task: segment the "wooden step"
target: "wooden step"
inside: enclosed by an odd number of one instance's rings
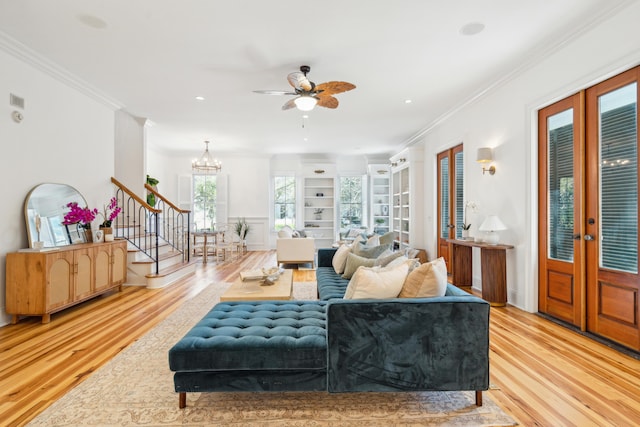
[[[177,263],[161,269],[157,274],[151,273],[146,275],[147,281],[147,288],[151,288],[153,289],[166,287],[167,286],[181,278],[194,273],[198,262],[194,260]]]

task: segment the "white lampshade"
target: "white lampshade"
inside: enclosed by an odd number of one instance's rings
[[[492,153],[492,149],[488,147],[484,147],[482,148],[478,148],[477,153],[477,157],[476,161],[480,163],[484,163],[491,162],[493,159]]]
[[[499,240],[499,235],[495,231],[506,230],[507,228],[497,215],[489,215],[483,222],[477,230],[482,231],[488,232],[485,240],[487,244],[496,245]]]
[[[301,95],[301,96],[295,99],[294,102],[295,103],[297,108],[302,111],[309,111],[313,109],[317,103],[317,99],[314,97],[306,95]]]
[[[479,228],[480,231],[495,231],[506,230],[507,228],[497,215],[489,215],[482,223]]]

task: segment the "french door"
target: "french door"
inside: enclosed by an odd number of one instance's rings
[[[443,257],[450,271],[450,261],[449,244],[446,239],[461,238],[462,226],[464,219],[464,195],[463,191],[464,177],[464,161],[463,144],[460,144],[450,149],[439,153],[437,157],[437,198],[438,210],[437,214],[438,218],[437,226],[438,244],[438,257]]]
[[[539,111],[539,118],[539,231],[540,263],[539,310],[636,350],[640,350],[640,277],[638,273],[638,105],[640,68],[635,68]]]

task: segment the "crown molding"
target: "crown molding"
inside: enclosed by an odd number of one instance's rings
[[[427,125],[401,143],[399,149],[402,150],[420,142],[425,135],[464,108],[477,102],[519,76],[532,67],[538,64],[544,59],[550,56],[589,31],[599,24],[607,20],[635,2],[637,0],[620,0],[616,3],[611,2],[612,6],[608,8],[601,8],[599,12],[584,20],[581,26],[577,26],[560,38],[552,36],[524,55],[522,61],[511,68],[509,72],[500,76],[490,83],[434,119]]]
[[[68,86],[84,94],[92,99],[105,105],[113,110],[118,110],[124,107],[122,103],[109,96],[57,64],[1,31],[0,32],[0,50],[4,51],[21,61],[28,64]]]

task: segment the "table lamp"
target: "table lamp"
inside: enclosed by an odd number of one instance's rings
[[[499,234],[495,231],[506,230],[507,228],[497,215],[489,215],[480,226],[477,230],[487,232],[485,242],[492,245],[497,245],[499,240]]]

